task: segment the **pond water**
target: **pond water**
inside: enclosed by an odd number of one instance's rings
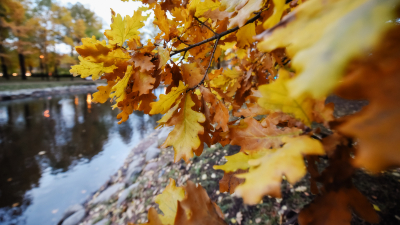
[[[111,104],[95,104],[90,101],[90,93],[76,95],[49,97],[38,99],[15,100],[7,102],[0,102],[0,224],[32,224],[39,225],[56,224],[68,206],[83,202],[113,175],[123,163],[130,151],[140,140],[153,131],[160,116],[149,116],[139,112],[132,114],[127,122],[117,125],[119,109],[111,110]]]

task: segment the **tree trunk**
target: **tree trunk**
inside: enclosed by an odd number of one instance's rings
[[[0,57],[1,59],[1,66],[4,79],[5,77],[8,81],[9,77],[7,69],[7,66],[5,62],[5,57],[3,56]],[[1,44],[0,46],[0,53],[3,53],[4,54],[3,46]]]
[[[19,58],[20,67],[21,75],[22,79],[25,80],[27,79],[26,76],[25,58],[23,54],[21,53],[18,54]]]

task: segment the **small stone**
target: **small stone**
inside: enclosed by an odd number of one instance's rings
[[[86,213],[84,209],[80,210],[76,212],[63,221],[62,225],[75,225],[79,224],[84,217]]]
[[[39,155],[43,155],[47,153],[45,151],[41,151],[37,154]]]
[[[98,204],[96,203],[104,202],[109,200],[121,189],[126,185],[123,183],[118,183],[109,187],[101,193],[93,200],[93,204]]]
[[[207,178],[207,175],[205,174],[203,174],[201,179],[204,180],[208,179]]]
[[[220,191],[216,191],[216,194],[219,195],[220,193]]]
[[[236,219],[232,218],[231,221],[232,223],[236,223],[237,222]]]
[[[218,198],[218,202],[219,204],[222,200],[222,196],[219,196]]]
[[[255,221],[256,223],[260,223],[261,222],[261,218],[256,218]]]
[[[303,192],[307,190],[307,187],[305,186],[300,186],[294,189],[296,192]]]

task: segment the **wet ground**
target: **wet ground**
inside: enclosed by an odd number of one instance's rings
[[[119,109],[111,110],[111,104],[95,104],[91,102],[90,94],[60,96],[0,102],[0,224],[56,224],[67,207],[74,204],[83,202],[105,182],[120,167],[132,148],[142,139],[153,131],[159,116],[151,117],[140,112],[135,112],[126,123],[118,126],[116,117]]]

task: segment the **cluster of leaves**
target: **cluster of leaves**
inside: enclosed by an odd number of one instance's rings
[[[213,166],[218,170],[223,170],[225,174],[220,183],[220,191],[235,193],[248,204],[258,204],[264,195],[281,197],[281,183],[284,178],[293,185],[310,172],[312,192],[318,197],[298,215],[300,224],[350,224],[352,210],[367,221],[378,222],[379,218],[369,202],[352,184],[351,178],[355,168],[362,167],[375,173],[400,164],[400,153],[395,142],[399,138],[400,68],[398,62],[400,58],[400,28],[397,22],[398,4],[397,0],[292,0],[193,0],[189,1],[169,0],[142,0],[149,6],[138,9],[133,16],[122,17],[112,11],[112,29],[104,31],[108,42],[86,37],[76,49],[80,55],[80,65],[72,66],[71,73],[107,80],[107,86],[100,86],[92,100],[103,103],[110,98],[121,111],[118,116],[123,123],[135,109],[150,114],[165,114],[159,122],[159,126],[175,126],[163,146],[174,146],[176,162],[182,159],[188,161],[194,154],[201,155],[205,143],[209,146],[216,142],[241,146],[240,152],[228,157],[225,165]],[[210,201],[202,188],[189,182],[185,188],[178,188],[172,182],[156,200],[164,214],[159,216],[153,208],[149,212],[149,224],[224,224],[219,208]],[[333,118],[333,105],[325,103],[325,98],[332,93],[351,99],[368,99],[370,104],[360,112],[340,119]],[[160,31],[154,40],[141,41],[138,30],[144,26],[148,11],[154,13],[156,19],[153,23]],[[316,163],[322,155],[329,158],[329,166],[322,172],[317,170]],[[158,98],[151,92],[161,85],[166,86],[166,93]],[[329,132],[322,132],[320,126],[326,127]]]

